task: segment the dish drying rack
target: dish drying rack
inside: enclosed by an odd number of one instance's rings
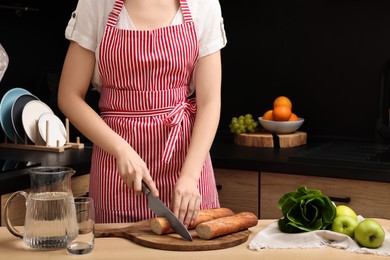
[[[48,151],[53,152],[64,152],[65,150],[70,148],[75,149],[84,149],[84,144],[80,142],[80,137],[76,136],[76,142],[69,142],[69,121],[67,117],[65,120],[66,137],[66,141],[64,145],[60,147],[59,139],[56,146],[50,146],[48,145],[50,133],[49,130],[49,121],[46,121],[46,140],[45,145],[30,144],[28,140],[29,140],[26,134],[24,136],[24,144],[20,144],[16,141],[18,140],[16,134],[13,143],[9,142],[7,136],[4,137],[4,143],[0,143],[0,147],[5,148],[23,149],[28,150]],[[38,140],[39,131],[38,130],[38,121],[36,124],[36,133],[35,140]]]

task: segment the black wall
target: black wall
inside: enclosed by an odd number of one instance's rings
[[[375,138],[376,118],[379,112],[380,91],[379,82],[382,66],[390,56],[390,1],[384,0],[322,0],[292,1],[282,0],[260,1],[240,1],[239,5],[235,1],[221,0],[228,39],[228,46],[223,51],[223,109],[220,128],[227,131],[227,126],[232,116],[249,113],[259,117],[272,106],[273,98],[284,94],[292,99],[294,112],[306,120],[301,130],[308,131],[309,137],[324,137],[360,140],[371,140]]]
[[[46,86],[55,80],[49,77],[55,77],[61,69],[68,43],[64,37],[65,27],[72,11],[77,3],[77,0],[60,0],[54,1],[32,0],[0,0],[0,19],[0,42],[5,49],[9,57],[10,62],[7,70],[0,84],[0,90],[2,95],[9,89],[15,87],[21,87],[32,91],[45,101],[49,98],[50,94]],[[32,11],[22,11],[7,9],[7,7],[29,7]]]
[[[75,8],[77,4],[77,0],[57,0],[53,1],[37,0],[0,0],[0,41],[9,56],[9,65],[5,74],[0,84],[0,98],[11,88],[18,87],[26,89],[50,106],[58,117],[64,120],[64,117],[58,108],[56,99],[57,95],[57,89],[62,66],[69,43],[65,38],[65,28],[72,12]],[[75,129],[71,126],[71,141],[74,141],[76,136],[80,136],[82,142],[88,141]],[[13,10],[8,7],[28,7],[30,11]],[[2,136],[4,136],[3,131],[0,131]]]
[[[227,134],[231,117],[251,112],[256,118],[271,108],[273,99],[280,95],[286,95],[292,99],[294,112],[306,120],[301,130],[308,131],[309,138],[322,137],[374,141],[380,100],[380,89],[379,80],[383,65],[390,56],[390,0],[286,0],[240,1],[220,0],[229,44],[222,50],[223,66],[222,113],[219,134]],[[10,58],[10,65],[0,85],[1,97],[9,88],[20,87],[28,89],[55,107],[55,90],[68,43],[64,37],[64,30],[70,16],[78,0],[41,1],[37,0],[0,0],[0,5],[19,5],[39,8],[39,12],[26,12],[19,16],[13,11],[0,9],[0,42],[6,50]]]

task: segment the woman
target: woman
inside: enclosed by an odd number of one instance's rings
[[[156,216],[147,208],[147,198],[142,194],[142,180],[148,185],[153,194],[161,199],[187,227],[195,220],[200,209],[217,208],[219,203],[209,151],[218,126],[220,110],[221,70],[220,49],[226,45],[226,39],[218,0],[80,0],[68,24],[65,34],[71,42],[64,64],[59,87],[58,104],[64,114],[94,145],[91,167],[90,196],[95,199],[96,222],[134,222]],[[100,92],[99,115],[83,100],[91,80],[95,88]],[[196,99],[192,95],[196,90]]]

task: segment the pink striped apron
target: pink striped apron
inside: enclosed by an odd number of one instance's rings
[[[111,128],[128,141],[146,163],[160,193],[160,199],[169,207],[172,192],[187,152],[196,111],[196,99],[189,99],[189,86],[198,57],[199,49],[195,28],[189,8],[185,0],[180,1],[184,23],[152,30],[125,30],[115,27],[125,0],[117,0],[107,22],[100,49],[99,69],[103,82],[99,104],[102,118]],[[148,209],[146,195],[136,195],[124,185],[115,165],[115,158],[98,147],[94,146],[91,165],[90,196],[94,198],[96,210],[96,222],[104,223],[135,222],[156,216]],[[198,185],[202,198],[201,209],[220,208],[211,160],[209,154],[203,167]]]

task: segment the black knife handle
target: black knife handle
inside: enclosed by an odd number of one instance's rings
[[[143,180],[142,182],[142,186],[144,194],[147,195],[151,192],[147,185]]]

